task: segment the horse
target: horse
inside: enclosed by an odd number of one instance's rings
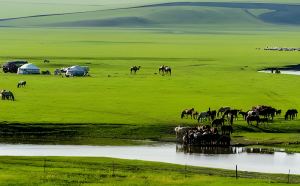
[[[222,118],[221,119],[217,119],[213,120],[211,124],[212,124],[212,128],[214,125],[215,124],[218,128],[219,123],[220,124],[223,126],[224,125],[224,121],[228,121],[226,119]]]
[[[17,88],[21,87],[19,86],[25,87],[26,85],[26,81],[20,81],[18,84]]]
[[[268,125],[268,118],[260,118],[259,121],[259,123],[263,123],[265,127],[265,121]]]
[[[45,58],[44,63],[49,63],[50,61],[46,59]]]
[[[215,110],[211,111],[211,113],[210,115],[212,122],[215,118],[217,113],[216,110]]]
[[[4,91],[0,94],[2,95],[2,100],[5,100],[5,97],[8,101],[10,98],[12,102],[13,101],[15,100],[13,93],[10,91]]]
[[[192,115],[195,120],[199,114],[198,111],[192,111]]]
[[[218,110],[217,117],[219,117],[219,113],[221,113],[221,114],[228,110],[230,110],[230,107],[222,107]]]
[[[175,128],[176,136],[176,138],[181,138],[189,131],[190,127],[189,126],[183,127],[178,126],[178,127]]]
[[[257,127],[260,120],[259,116],[253,115],[248,115],[246,118],[247,123],[249,126],[249,122],[252,126],[252,121],[256,121],[257,123]]]
[[[188,119],[188,115],[191,115],[191,120],[192,118],[192,113],[194,110],[194,108],[190,109],[185,109],[183,112],[182,110],[181,117],[182,120],[185,114],[187,115],[187,119]]]
[[[232,127],[233,121],[233,115],[230,111],[230,113],[228,113],[227,117],[228,115],[228,121]]]
[[[163,75],[165,70],[164,64],[163,66],[160,66],[159,69],[159,74],[161,74],[161,71]]]
[[[282,110],[280,109],[281,110],[277,110],[275,113],[276,116],[281,116],[281,114]]]
[[[207,117],[207,113],[208,112],[204,111],[200,113],[198,117],[198,122],[203,121],[205,121]]]
[[[237,121],[238,119],[238,112],[242,110],[234,109],[232,110],[230,110],[232,114],[235,118]]]
[[[233,129],[232,126],[225,126],[225,125],[221,127],[222,133],[223,134],[224,134],[228,131],[229,134],[232,134],[233,133]]]
[[[239,113],[239,115],[242,115],[244,121],[245,120],[246,120],[247,115],[248,116],[247,112],[244,112],[240,110]]]
[[[296,117],[297,119],[297,115],[298,111],[295,109],[290,109],[286,112],[285,116],[285,120],[289,119],[287,118],[290,117],[290,120],[294,119]]]
[[[131,73],[131,75],[133,70],[135,75],[137,73],[135,72],[141,68],[141,66],[136,67],[138,66],[132,66],[130,69]]]
[[[164,70],[166,73],[167,76],[168,74],[168,72],[171,77],[171,68],[168,66],[166,66]]]

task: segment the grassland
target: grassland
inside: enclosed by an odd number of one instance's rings
[[[188,34],[183,28],[181,34],[170,33],[172,29],[138,30],[121,31],[117,29],[106,29],[102,30],[92,29],[28,29],[3,28],[0,37],[2,44],[0,48],[2,61],[17,59],[24,59],[35,64],[43,70],[53,71],[57,68],[75,65],[90,66],[92,77],[76,78],[63,78],[54,75],[48,76],[39,75],[35,76],[0,73],[1,79],[1,89],[11,90],[15,95],[17,102],[1,101],[1,112],[6,113],[1,122],[2,132],[7,139],[28,140],[42,139],[46,140],[70,140],[77,144],[103,144],[98,140],[103,138],[148,139],[174,138],[173,126],[182,125],[197,126],[197,121],[189,119],[180,119],[180,112],[185,108],[194,108],[200,112],[209,109],[217,109],[222,106],[228,106],[239,109],[248,110],[254,105],[260,104],[269,105],[282,110],[299,107],[298,89],[295,85],[299,76],[257,73],[257,70],[265,67],[290,65],[298,63],[299,52],[292,52],[256,51],[254,47],[275,46],[297,46],[298,32],[278,31],[259,31],[255,32],[239,31],[216,31],[210,34]],[[299,141],[299,134],[300,126],[297,121],[286,121],[282,118],[276,118],[267,126],[248,126],[245,121],[234,121],[234,128],[237,136],[245,136],[241,138],[235,138],[236,143],[247,143],[248,135],[252,133],[250,144],[277,142],[292,143]],[[172,66],[172,76],[165,76],[155,75],[162,64]],[[142,65],[136,76],[130,74],[129,68],[133,65]],[[16,85],[19,80],[24,80],[28,82],[27,87],[18,89]],[[42,63],[44,58],[51,59],[49,64]],[[282,133],[293,133],[292,137]],[[272,133],[280,133],[276,138]],[[106,74],[112,75],[109,79]],[[173,29],[174,32],[181,29]]]
[[[35,64],[43,70],[53,71],[58,68],[75,65],[90,66],[92,77],[76,78],[63,78],[54,75],[48,76],[39,75],[35,76],[0,73],[1,88],[14,92],[17,102],[2,101],[0,111],[5,114],[1,119],[2,132],[9,140],[41,137],[46,140],[62,137],[68,139],[80,138],[82,143],[95,144],[101,138],[149,139],[174,138],[173,126],[181,125],[199,125],[196,121],[189,119],[180,119],[180,112],[186,108],[194,108],[200,112],[225,106],[246,110],[257,104],[270,105],[284,111],[291,108],[299,108],[298,87],[294,84],[299,80],[299,76],[256,73],[258,69],[298,64],[299,52],[282,52],[255,50],[256,47],[279,46],[298,47],[299,40],[297,23],[283,25],[273,21],[266,22],[261,16],[275,11],[262,9],[248,9],[252,16],[240,8],[208,7],[149,7],[143,8],[104,11],[9,20],[0,21],[0,26],[13,26],[0,28],[0,60],[3,62],[16,59],[23,59]],[[251,135],[251,143],[275,141],[272,133],[277,133],[275,138],[284,143],[294,143],[298,141],[300,126],[297,121],[284,121],[282,117],[277,118],[267,126],[249,126],[243,121],[234,121],[234,129],[237,134],[236,142],[241,143]],[[115,24],[110,27],[98,27],[95,20],[122,18],[126,25]],[[172,76],[161,76],[156,74],[160,65],[168,65],[172,67]],[[133,65],[142,65],[136,76],[129,73],[129,68]],[[27,88],[17,89],[16,83],[21,80],[27,81]],[[70,12],[95,10],[95,6],[83,6],[83,9],[70,10]],[[127,7],[143,5],[133,1],[128,1],[121,6]],[[61,1],[61,8],[58,13],[64,11],[66,1]],[[285,16],[295,15],[292,8]],[[26,11],[14,17],[30,15]],[[49,64],[42,63],[45,58],[50,60]],[[113,2],[102,7],[113,6]],[[291,138],[285,133],[293,133]],[[34,4],[39,7],[47,4]],[[263,1],[269,3],[277,3],[274,1]],[[130,19],[135,16],[140,19]],[[156,1],[162,3],[168,1]],[[108,79],[107,74],[112,75]],[[254,136],[260,136],[257,140]],[[260,135],[267,133],[271,135]]]
[[[108,158],[87,158],[65,157],[46,157],[46,167],[44,172],[44,157],[1,157],[0,163],[1,171],[0,177],[1,181],[0,185],[188,185],[218,185],[222,184],[233,185],[239,185],[243,184],[250,185],[286,185],[287,179],[287,175],[277,174],[267,174],[238,171],[239,179],[235,180],[235,171],[205,168],[201,167],[187,166],[186,177],[185,176],[185,166],[177,165],[130,160],[124,160]],[[296,175],[290,175],[290,183],[300,183],[300,177]],[[112,165],[114,160],[114,173]]]

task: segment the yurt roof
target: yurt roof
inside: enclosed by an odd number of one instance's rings
[[[66,69],[69,71],[83,71],[85,70],[81,67],[76,65],[77,66],[73,66]]]
[[[31,63],[27,63],[29,64],[25,64],[20,67],[22,69],[40,69],[38,67]]]

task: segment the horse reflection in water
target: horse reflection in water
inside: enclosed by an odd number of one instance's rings
[[[235,154],[237,149],[229,147],[230,148],[222,147],[200,147],[188,145],[181,145],[177,144],[176,147],[176,152],[182,152],[186,154],[190,153],[207,154]]]
[[[253,148],[235,147],[200,147],[188,145],[183,145],[177,144],[176,147],[176,152],[179,153],[183,152],[185,154],[193,154],[191,153],[200,154],[232,154],[243,153],[264,154],[275,154],[273,153],[277,150],[273,149],[263,148]]]
[[[246,148],[246,152],[248,153],[252,153],[267,154],[274,154],[275,150],[275,149],[260,148]]]

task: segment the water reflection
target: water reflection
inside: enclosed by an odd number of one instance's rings
[[[207,154],[211,155],[222,154],[238,154],[242,153],[255,154],[273,154],[276,152],[282,152],[285,150],[273,148],[255,148],[235,147],[227,147],[229,148],[223,147],[200,147],[187,145],[183,145],[177,144],[176,147],[176,151],[177,153],[192,154]],[[291,154],[291,152],[290,151],[286,151],[287,154]]]

